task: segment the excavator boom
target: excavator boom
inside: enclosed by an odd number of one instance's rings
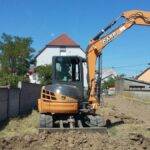
[[[134,25],[150,26],[150,12],[138,10],[132,10],[130,11],[124,12],[122,15],[115,20],[111,22],[108,26],[100,31],[90,42],[87,48],[87,56],[88,74],[88,79],[89,95],[88,100],[92,107],[92,108],[96,110],[98,105],[99,105],[99,101],[96,96],[96,83],[95,79],[96,63],[97,58],[102,52],[103,48],[109,44],[111,42],[125,31],[130,28]],[[125,22],[121,25],[119,26],[111,32],[107,34],[107,31],[112,28],[113,25],[117,23],[118,19],[120,19],[122,16],[125,20]]]

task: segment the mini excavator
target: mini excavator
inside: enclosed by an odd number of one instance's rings
[[[47,128],[49,129],[58,128],[62,129],[67,128],[71,129],[78,128],[84,129],[85,128],[100,128],[105,126],[105,122],[103,118],[99,115],[96,112],[100,104],[100,90],[97,90],[100,86],[96,80],[95,75],[97,58],[102,54],[102,50],[111,42],[115,39],[125,31],[135,25],[150,26],[150,12],[148,11],[134,10],[124,12],[121,16],[114,20],[107,26],[103,29],[90,41],[86,51],[86,60],[78,56],[54,56],[52,62],[52,84],[50,85],[43,86],[41,92],[41,96],[38,100],[38,109],[40,113],[40,128]],[[89,91],[85,92],[83,84],[84,80],[83,69],[83,63],[87,62],[87,72],[88,90]],[[122,17],[124,21],[121,25],[117,25],[118,21]],[[116,23],[117,27],[111,31],[108,31],[113,28]],[[96,92],[99,91],[99,93]]]

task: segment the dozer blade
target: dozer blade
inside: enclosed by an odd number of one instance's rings
[[[53,120],[53,119],[52,115],[41,114],[40,117],[40,121],[39,132],[44,132],[48,133],[55,132],[62,132],[75,131],[94,132],[98,132],[102,134],[107,134],[107,128],[105,127],[104,120],[98,116],[94,116],[94,117],[90,115],[91,116],[86,117],[86,119],[79,119],[75,120],[74,117],[69,117],[69,119],[63,119],[65,120],[58,119]]]
[[[86,127],[80,128],[76,127],[74,128],[39,128],[39,132],[51,133],[56,132],[63,132],[74,131],[89,132],[97,132],[103,134],[108,134],[107,129],[106,127]]]

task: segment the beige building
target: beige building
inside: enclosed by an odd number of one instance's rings
[[[150,82],[150,67],[145,70],[135,78],[138,80],[140,80],[146,82]]]

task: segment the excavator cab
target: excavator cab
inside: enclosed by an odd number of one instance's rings
[[[84,99],[84,95],[83,80],[84,82],[83,75],[83,65],[82,65],[86,60],[84,58],[77,56],[54,56],[52,60],[52,71],[53,69],[52,78],[52,84],[59,84],[61,86],[65,85],[65,87],[63,87],[64,92],[65,91],[64,95],[70,96],[78,100],[80,100]],[[68,88],[71,87],[71,86],[78,89],[78,93],[76,96],[73,90],[72,92],[72,88]],[[75,97],[78,95],[80,97]]]

